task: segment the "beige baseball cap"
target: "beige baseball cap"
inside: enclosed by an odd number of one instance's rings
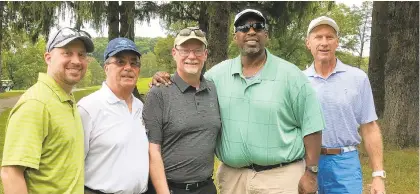
[[[319,16],[321,17],[316,18],[310,22],[307,33],[307,36],[309,36],[310,32],[316,27],[320,25],[321,25],[325,24],[330,26],[335,30],[337,35],[338,35],[339,31],[339,28],[336,22],[332,19],[328,17],[324,16]]]
[[[197,27],[188,27],[181,30],[180,31],[177,35],[174,41],[174,47],[178,45],[180,45],[187,41],[191,39],[196,39],[200,41],[207,47],[208,44],[205,35],[205,33]]]

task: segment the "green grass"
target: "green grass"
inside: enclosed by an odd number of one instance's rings
[[[149,88],[148,84],[151,82],[152,78],[140,78],[137,83],[137,87],[139,91],[140,94],[146,94],[148,92]]]
[[[9,108],[7,109],[1,113],[0,114],[0,162],[2,161],[2,157],[3,149],[4,145],[5,135],[6,122],[9,114],[11,110],[11,108]],[[3,194],[3,187],[1,183],[0,184],[0,194]]]
[[[384,167],[386,171],[387,175],[385,182],[387,193],[394,194],[413,194],[419,192],[419,149],[417,148],[398,149],[387,146],[384,152]],[[371,175],[372,171],[368,163],[368,157],[365,151],[362,148],[360,151],[360,160],[361,160],[364,182],[364,188],[368,188],[367,184],[371,184],[372,179]]]
[[[0,99],[4,99],[12,97],[21,95],[21,93],[22,95],[24,91],[18,90],[20,91],[12,91],[1,93],[0,94]]]

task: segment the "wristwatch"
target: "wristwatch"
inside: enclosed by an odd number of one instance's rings
[[[318,172],[318,166],[316,165],[312,166],[306,166],[306,170],[307,170],[315,174],[319,173]]]
[[[379,177],[386,178],[386,172],[383,170],[379,171],[375,171],[372,173],[372,177]]]

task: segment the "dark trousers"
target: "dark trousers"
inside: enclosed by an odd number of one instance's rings
[[[170,187],[169,188],[171,192],[171,194],[217,194],[217,191],[215,186],[213,182],[210,182],[210,183],[206,185],[195,190],[190,191],[186,191],[188,190],[178,188]],[[148,188],[147,192],[144,193],[146,194],[156,194],[156,192],[153,185],[151,181],[149,180]]]

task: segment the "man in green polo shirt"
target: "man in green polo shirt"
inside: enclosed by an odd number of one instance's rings
[[[320,104],[308,79],[296,66],[282,59],[271,54],[265,47],[268,37],[266,29],[266,20],[260,11],[247,9],[236,15],[234,23],[235,29],[234,40],[240,49],[241,55],[235,58],[221,62],[205,73],[205,77],[213,82],[216,86],[223,126],[216,150],[216,155],[223,163],[218,170],[217,177],[221,194],[239,194],[254,193],[269,194],[286,193],[290,194],[305,193],[315,193],[317,189],[316,173],[321,146],[321,131],[325,126]],[[154,83],[160,82],[165,83],[166,76],[161,72],[154,76]]]
[[[24,194],[28,193],[33,194],[57,193],[64,194],[79,194],[84,192],[84,149],[83,128],[74,97],[71,92],[72,88],[84,77],[87,69],[87,53],[94,50],[93,41],[88,33],[70,28],[63,28],[51,35],[44,56],[47,67],[47,73],[40,73],[37,83],[25,92],[12,110],[9,117],[6,132],[1,174],[5,194]]]

